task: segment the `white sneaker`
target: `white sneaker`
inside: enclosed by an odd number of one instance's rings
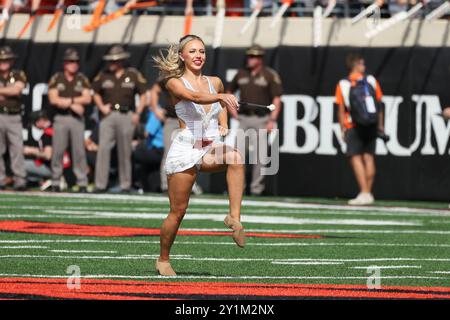
[[[351,205],[368,205],[374,203],[374,198],[372,194],[370,193],[359,193],[357,197],[348,201],[348,204]]]
[[[373,204],[375,200],[373,194],[371,193],[367,193],[367,201],[369,202],[365,203],[368,205]]]

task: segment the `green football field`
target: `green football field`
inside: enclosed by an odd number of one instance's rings
[[[348,207],[343,200],[332,200],[289,198],[245,198],[242,210],[242,220],[247,232],[247,246],[242,249],[235,245],[223,223],[227,210],[227,198],[218,196],[193,197],[172,251],[172,265],[178,275],[173,278],[164,278],[157,275],[154,266],[159,250],[159,228],[168,211],[168,198],[160,195],[95,195],[30,193],[0,193],[0,298],[102,298],[111,299],[134,298],[177,298],[222,297],[226,298],[271,297],[300,298],[305,297],[380,298],[450,298],[450,211],[447,203],[401,202],[380,202],[370,207]],[[77,288],[70,287],[68,283],[79,284]]]

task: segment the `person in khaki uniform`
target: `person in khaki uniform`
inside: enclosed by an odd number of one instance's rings
[[[5,188],[5,181],[6,175],[5,171],[4,156],[6,150],[9,150],[11,169],[14,176],[14,189],[20,191],[26,190],[26,174],[24,162],[22,128],[23,130],[21,115],[21,95],[27,81],[26,75],[23,71],[15,70],[11,70],[16,56],[8,46],[4,46],[0,48],[0,190]]]
[[[100,129],[99,148],[96,162],[95,177],[96,192],[102,192],[107,191],[110,165],[110,156],[111,150],[116,144],[118,153],[120,189],[124,192],[129,192],[131,187],[132,177],[131,155],[132,153],[132,142],[134,127],[139,123],[140,115],[143,111],[147,101],[146,93],[147,89],[147,81],[139,71],[133,68],[125,68],[124,62],[131,55],[124,50],[122,46],[114,45],[104,57],[104,59],[108,64],[107,70],[97,75],[93,82],[94,96],[94,100],[101,114]],[[135,108],[135,97],[136,93],[140,95],[139,105]]]
[[[76,177],[80,192],[86,192],[88,180],[87,177],[87,163],[84,142],[84,132],[85,128],[84,117],[85,106],[91,103],[90,84],[88,79],[79,71],[79,53],[74,49],[70,48],[65,51],[63,59],[64,59],[63,72],[57,73],[50,78],[48,95],[50,104],[55,108],[56,112],[54,119],[54,123],[53,153],[51,162],[52,174],[52,191],[59,192],[59,187],[60,179],[63,173],[63,161],[64,153],[70,142],[72,150],[73,170]]]
[[[227,88],[227,92],[232,93],[240,89],[240,100],[250,103],[265,105],[275,104],[275,110],[271,112],[265,108],[254,108],[244,105],[237,111],[232,109],[228,110],[232,117],[239,120],[241,130],[256,129],[256,130],[265,129],[269,132],[275,128],[278,116],[281,110],[281,96],[283,92],[282,83],[280,77],[277,72],[265,66],[263,60],[265,52],[261,46],[254,45],[246,50],[247,62],[246,68],[240,69]],[[256,164],[253,165],[252,172],[252,180],[250,186],[250,191],[252,195],[261,195],[264,191],[265,187],[264,178],[262,174],[263,159],[259,158]],[[258,151],[257,141],[250,139],[249,149]]]

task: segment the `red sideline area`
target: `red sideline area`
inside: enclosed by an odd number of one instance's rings
[[[208,297],[245,297],[249,298],[270,297],[302,298],[304,297],[353,299],[357,298],[380,299],[450,299],[450,287],[422,287],[400,286],[387,286],[380,289],[369,289],[363,285],[313,284],[269,284],[247,283],[193,282],[154,282],[119,280],[109,280],[81,279],[80,289],[68,289],[66,279],[31,278],[0,278],[0,298],[25,298],[90,299],[170,299]]]
[[[31,221],[11,220],[0,221],[0,231],[7,232],[17,232],[39,234],[78,236],[109,237],[123,237],[146,236],[160,236],[160,229],[152,228],[140,228],[116,226],[83,225],[75,224],[55,223]],[[289,233],[265,233],[247,232],[246,237],[273,238],[324,238],[320,235],[288,234]],[[178,235],[181,236],[229,236],[231,232],[209,231],[199,231],[179,230]]]

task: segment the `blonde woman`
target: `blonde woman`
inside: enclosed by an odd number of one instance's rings
[[[194,35],[188,35],[180,39],[179,44],[170,46],[167,53],[154,58],[156,64],[160,71],[160,76],[165,80],[167,89],[174,105],[180,125],[180,130],[174,139],[168,153],[165,165],[165,169],[168,177],[168,191],[170,203],[170,212],[161,227],[160,250],[160,256],[156,262],[156,269],[159,274],[165,276],[172,276],[176,275],[169,262],[169,254],[177,233],[180,224],[186,212],[192,187],[198,171],[207,172],[215,172],[227,170],[227,180],[229,196],[230,210],[224,221],[225,225],[233,230],[232,236],[238,247],[245,247],[245,235],[240,219],[240,213],[244,184],[244,172],[243,161],[239,152],[221,143],[221,136],[227,135],[227,108],[237,109],[239,105],[236,97],[230,94],[224,94],[224,88],[220,78],[202,75],[202,71],[206,58],[204,41],[199,37]]]

